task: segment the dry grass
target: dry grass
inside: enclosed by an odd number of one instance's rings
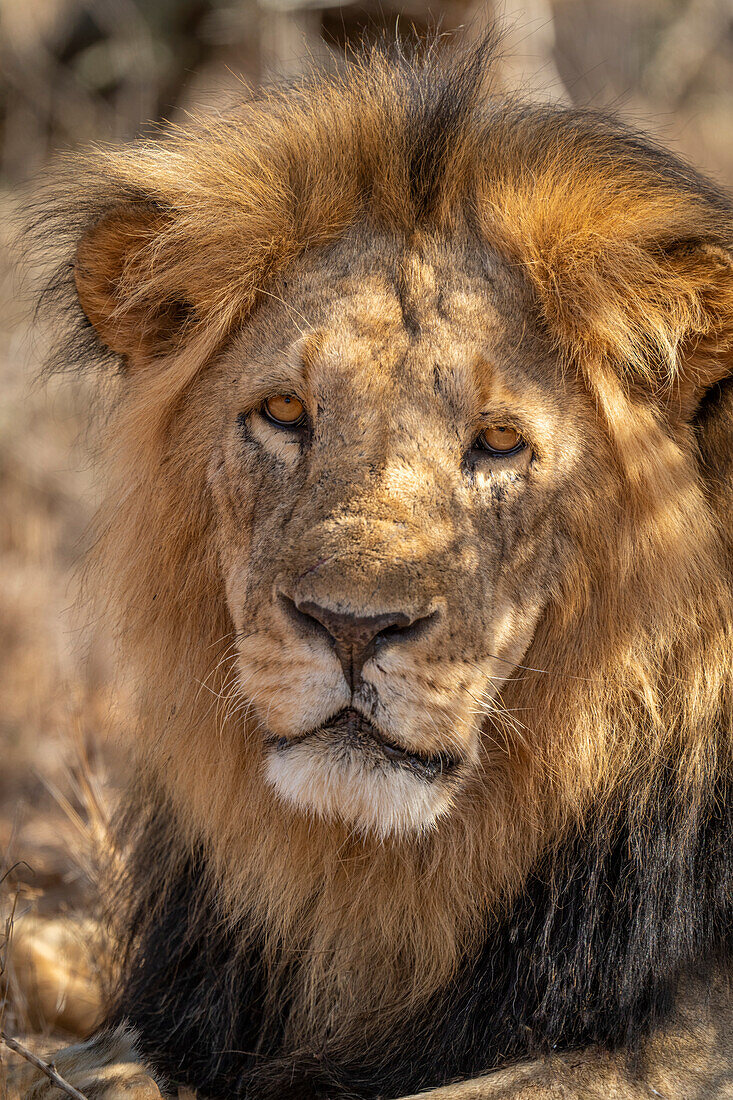
[[[74,607],[80,586],[74,565],[81,560],[94,499],[94,487],[84,444],[90,401],[83,382],[65,380],[41,387],[36,381],[48,334],[41,319],[31,335],[28,306],[19,291],[9,196],[0,196],[0,449],[0,698],[0,877],[0,1029],[25,1041],[37,1052],[48,1052],[94,1025],[103,985],[95,914],[97,867],[107,851],[106,822],[124,773],[123,759],[113,746],[120,742],[127,712],[124,697],[112,687],[110,650],[99,628],[80,633]],[[17,1094],[16,1072],[26,1065],[6,1049],[0,1051],[0,1098]]]

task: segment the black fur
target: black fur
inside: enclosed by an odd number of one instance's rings
[[[698,977],[731,955],[733,918],[733,800],[729,791],[712,781],[705,798],[680,806],[673,765],[661,772],[654,798],[639,820],[633,799],[604,809],[542,861],[506,917],[487,930],[483,949],[416,1020],[405,1019],[400,1029],[358,1051],[288,1051],[283,1045],[289,975],[281,989],[267,989],[259,951],[244,928],[232,929],[217,914],[197,862],[189,859],[157,905],[153,922],[143,903],[135,925],[143,934],[134,947],[113,1022],[126,1017],[139,1031],[145,1056],[173,1082],[194,1085],[202,1096],[228,1096],[251,1100],[394,1097],[485,1071],[525,1055],[598,1043],[608,1047],[631,1046],[669,1012],[678,977],[692,968]],[[168,840],[159,815],[139,843],[143,862],[160,858]],[[265,1010],[274,1003],[280,1013]]]
[[[391,63],[404,86],[407,121],[406,128],[408,176],[415,217],[418,222],[429,217],[439,198],[445,174],[456,146],[475,123],[477,112],[486,94],[485,84],[498,46],[498,34],[493,27],[479,44],[463,55],[455,54],[448,64],[441,64],[438,56],[434,64],[416,63],[415,58],[404,54],[398,45],[398,54]]]

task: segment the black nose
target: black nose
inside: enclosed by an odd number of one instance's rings
[[[361,615],[354,613],[336,611],[306,599],[294,600],[282,596],[301,620],[310,620],[310,626],[317,624],[327,632],[342,666],[346,679],[353,691],[358,686],[363,666],[379,646],[389,641],[403,641],[416,636],[420,627],[426,625],[433,615],[411,615],[404,612],[391,612],[373,615]]]

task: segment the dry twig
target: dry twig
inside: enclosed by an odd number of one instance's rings
[[[48,1077],[59,1090],[74,1100],[88,1100],[84,1095],[61,1077],[53,1066],[43,1061],[17,1040],[0,1031],[0,1039],[10,1049],[25,1059]]]

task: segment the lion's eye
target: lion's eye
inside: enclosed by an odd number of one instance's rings
[[[278,425],[292,428],[300,425],[305,420],[305,409],[303,404],[296,396],[289,394],[278,394],[269,398],[263,403],[262,410],[265,416],[272,422]]]
[[[507,455],[520,451],[525,445],[524,441],[516,430],[507,426],[493,426],[483,430],[477,438],[475,444],[477,448],[499,455]]]

